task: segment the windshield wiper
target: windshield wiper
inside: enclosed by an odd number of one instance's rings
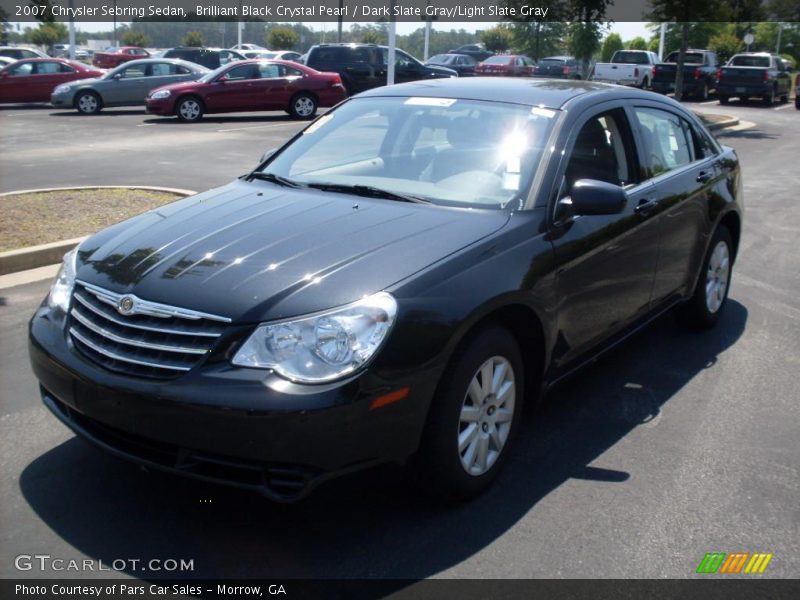
[[[255,179],[271,182],[285,187],[296,188],[306,187],[303,184],[273,173],[266,172],[255,171],[246,176],[246,181],[251,181]]]
[[[416,196],[404,194],[366,185],[353,185],[330,183],[308,183],[308,187],[326,191],[353,194],[366,197],[387,199],[397,201],[415,203],[430,204],[430,201],[424,199]]]

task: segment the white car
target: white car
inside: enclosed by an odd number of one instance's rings
[[[238,44],[231,47],[230,49],[235,50],[262,50],[266,51],[267,49],[259,45],[250,43],[245,43],[241,44]]]
[[[12,58],[5,56],[0,56],[0,69],[14,62],[16,62],[17,59]]]
[[[296,61],[301,57],[300,53],[292,51],[281,51],[259,50],[242,50],[241,52],[247,59],[260,59],[279,60]]]

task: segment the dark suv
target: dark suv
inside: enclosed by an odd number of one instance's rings
[[[320,71],[335,72],[340,75],[347,91],[351,95],[387,84],[388,47],[371,44],[322,44],[311,47],[306,57],[305,65]],[[402,50],[396,49],[395,70],[395,84],[425,79],[446,78],[459,76],[455,70],[435,65],[425,65]]]
[[[166,51],[163,56],[165,58],[179,59],[195,63],[211,69],[215,69],[230,62],[238,60],[244,60],[246,57],[238,51],[227,49],[219,49],[200,47],[177,47]]]

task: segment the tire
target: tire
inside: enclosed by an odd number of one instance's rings
[[[800,110],[800,98],[796,98],[795,101],[795,106],[797,110]]]
[[[773,87],[769,92],[762,97],[763,103],[767,106],[773,106],[775,102],[775,90]]]
[[[87,115],[98,114],[102,108],[102,100],[95,92],[87,91],[79,93],[75,98],[74,105],[80,114]]]
[[[719,95],[718,98],[719,104],[723,105],[727,105],[729,102],[730,98],[727,96]]]
[[[697,93],[697,97],[699,101],[707,101],[709,96],[709,91],[708,84],[704,83],[701,88],[699,92]]]
[[[730,233],[725,226],[720,225],[713,236],[706,255],[703,262],[701,271],[695,291],[692,297],[683,308],[683,317],[691,325],[698,328],[706,329],[714,326],[723,312],[727,302],[733,263],[733,245]]]
[[[645,77],[639,87],[644,90],[648,89],[650,84],[649,79],[650,78]]]
[[[779,100],[781,104],[787,104],[789,101],[789,96],[788,91],[787,93],[781,96],[780,96]]]
[[[493,326],[480,331],[459,349],[441,379],[437,393],[432,402],[420,447],[409,466],[409,476],[422,486],[422,491],[439,499],[468,499],[480,493],[491,484],[508,458],[510,446],[519,424],[524,394],[523,366],[520,351],[514,338],[507,330],[498,326]],[[488,385],[484,386],[483,374],[490,374]],[[501,383],[494,384],[498,377]]]
[[[201,100],[195,96],[187,96],[179,100],[175,108],[176,115],[180,121],[187,122],[198,122],[202,117],[204,112],[204,108]]]
[[[298,93],[291,99],[288,111],[291,116],[296,119],[309,119],[313,118],[317,111],[318,103],[315,97],[308,93]]]

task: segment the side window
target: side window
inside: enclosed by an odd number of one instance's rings
[[[60,64],[59,67],[59,72],[64,73],[74,73],[75,69],[69,65],[65,64]]]
[[[179,72],[177,66],[170,63],[153,63],[152,66],[151,76],[157,77],[173,75]]]
[[[293,77],[303,77],[303,72],[297,69],[290,67],[285,66],[281,66],[282,76]]]
[[[253,65],[242,65],[244,66],[235,67],[229,70],[225,75],[226,79],[231,81],[252,79],[257,77],[257,69],[254,73]]]
[[[10,76],[25,76],[33,74],[34,68],[34,63],[22,63],[24,64],[17,65],[13,67],[8,71]]]
[[[50,62],[42,62],[37,64],[36,73],[34,74],[55,74],[59,72],[60,68],[60,63]]]
[[[263,79],[269,79],[281,77],[282,75],[279,65],[272,63],[263,63],[258,65],[259,77]]]
[[[717,145],[710,135],[703,130],[692,126],[691,130],[695,144],[695,154],[698,159],[709,158],[719,154],[719,150]]]
[[[691,144],[681,118],[669,112],[658,109],[636,107],[635,112],[639,127],[646,161],[652,175],[657,175],[677,168],[689,163],[693,160]]]
[[[179,65],[174,66],[176,70],[176,74],[183,75],[187,74],[191,74],[192,72],[189,68]]]
[[[121,72],[121,77],[124,79],[138,78],[145,77],[146,66],[142,64],[143,65],[134,65],[129,67],[125,69]]]
[[[566,189],[567,194],[574,183],[581,179],[593,179],[623,186],[635,183],[634,155],[631,134],[623,109],[615,109],[590,118],[577,133],[565,171]]]

